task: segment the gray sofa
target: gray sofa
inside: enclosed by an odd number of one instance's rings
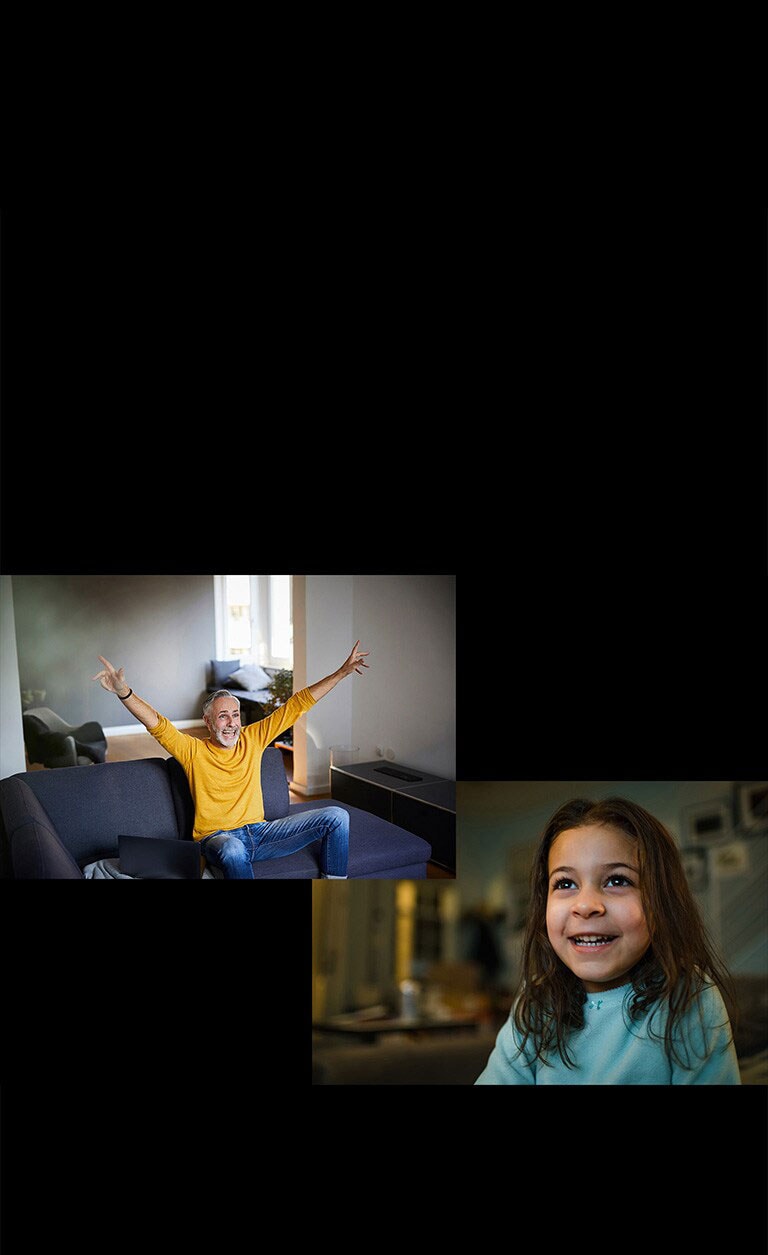
[[[118,834],[191,840],[194,812],[186,777],[176,760],[155,758],[21,773],[0,780],[0,876],[12,879],[84,879],[83,868],[99,860],[117,858]],[[422,838],[355,807],[336,802],[350,813],[349,878],[388,878],[424,879],[432,848]],[[291,804],[281,751],[269,747],[262,756],[262,789],[267,820],[331,805],[327,799]],[[292,856],[254,862],[254,877],[261,879],[319,879],[318,840]]]

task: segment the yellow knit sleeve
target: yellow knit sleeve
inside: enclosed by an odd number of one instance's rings
[[[284,704],[264,719],[246,728],[244,732],[255,738],[260,746],[265,746],[290,727],[316,703],[308,688],[304,688],[295,694]]]
[[[185,767],[191,763],[195,750],[199,743],[197,739],[181,732],[165,717],[157,712],[159,721],[153,728],[148,729],[152,736],[176,759]]]

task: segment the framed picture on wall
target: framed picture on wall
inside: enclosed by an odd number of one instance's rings
[[[683,811],[683,830],[685,842],[689,846],[711,845],[733,834],[733,817],[730,799],[724,797],[687,807]]]
[[[734,820],[743,834],[753,835],[758,832],[768,831],[768,781],[753,781],[745,782],[737,781],[734,785],[733,808]]]
[[[745,875],[750,871],[749,844],[743,840],[739,840],[726,843],[713,851],[713,873],[716,878],[723,879]]]

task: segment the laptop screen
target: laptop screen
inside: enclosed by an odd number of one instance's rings
[[[118,838],[118,852],[121,872],[139,878],[162,879],[168,878],[199,879],[202,873],[201,856],[197,843],[189,840],[152,838],[120,834]]]

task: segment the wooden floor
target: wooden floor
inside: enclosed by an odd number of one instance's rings
[[[107,743],[107,761],[129,761],[151,757],[158,757],[166,760],[170,755],[149,732],[130,735],[108,737]],[[190,735],[203,739],[207,739],[208,731],[206,727],[195,727],[184,730]]]
[[[109,737],[107,743],[107,762],[128,761],[152,757],[167,759],[171,755],[148,733]],[[289,785],[289,794],[292,802],[305,801],[305,797],[292,788],[292,756],[290,752],[282,751]],[[427,879],[440,878],[455,879],[453,874],[430,862],[427,866]],[[190,735],[207,740],[208,732],[206,727],[195,727],[184,730]],[[312,800],[331,799],[330,792],[312,795]],[[27,770],[43,770],[39,764],[30,765],[27,761]]]

